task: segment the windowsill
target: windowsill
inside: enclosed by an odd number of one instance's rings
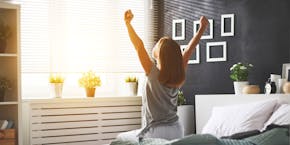
[[[120,98],[124,97],[122,98],[135,97],[143,97],[138,93],[139,94],[135,96],[123,95],[95,95],[95,97],[78,96],[62,96],[61,98],[57,98],[49,96],[41,97],[27,97],[21,99],[23,100],[47,100],[54,99],[58,100],[65,99],[87,99],[102,98]]]
[[[96,97],[107,97],[118,96],[116,97],[123,96],[127,96],[131,93],[127,93],[128,89],[125,84],[124,78],[131,75],[135,76],[139,79],[138,82],[138,92],[137,96],[141,96],[144,84],[144,80],[145,78],[143,73],[129,74],[113,73],[115,74],[101,74],[102,85],[96,88]],[[48,81],[49,73],[22,73],[22,80],[21,93],[22,99],[53,99],[51,93],[51,87]],[[73,73],[71,74],[65,74],[65,80],[62,93],[63,98],[86,98],[85,92],[84,88],[79,87],[78,80],[82,74],[78,73]]]
[[[93,97],[77,96],[65,96],[61,98],[28,98],[22,99],[22,102],[84,102],[93,100],[97,100],[99,101],[103,100],[108,101],[108,100],[113,101],[117,101],[124,100],[122,101],[129,100],[137,100],[141,99],[141,96],[97,96]]]

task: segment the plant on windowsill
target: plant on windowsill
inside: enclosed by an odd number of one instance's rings
[[[6,49],[7,45],[7,41],[11,36],[11,30],[9,26],[10,25],[7,25],[3,19],[4,18],[0,18],[0,53],[4,53]]]
[[[81,78],[80,78],[78,82],[79,82],[79,86],[85,88],[86,92],[86,96],[89,97],[94,97],[95,95],[95,91],[96,87],[101,86],[101,81],[100,77],[96,75],[96,73],[92,71],[88,71],[88,72],[83,73]]]
[[[230,72],[230,77],[234,82],[234,86],[235,94],[242,94],[242,92],[243,88],[249,84],[248,79],[249,72],[253,67],[253,65],[248,63],[243,63],[239,62],[239,63],[233,65],[230,69],[231,73]]]
[[[63,85],[64,81],[64,77],[59,73],[51,73],[49,79],[50,84],[51,88],[50,86],[51,96],[54,98],[61,98],[62,96]]]
[[[6,79],[1,77],[0,80],[0,102],[4,102],[5,98],[4,100],[6,91],[7,90],[12,88],[10,88],[11,84],[10,86],[10,81]]]
[[[138,86],[138,79],[134,76],[129,76],[125,78],[126,89],[127,89],[129,97],[130,96],[137,96]]]
[[[184,128],[184,135],[188,135],[194,133],[194,129],[195,129],[192,122],[194,119],[194,109],[193,105],[186,105],[186,101],[185,97],[183,93],[183,91],[178,91],[178,95],[177,102],[178,106],[177,109],[177,114],[179,118],[179,122],[181,123]]]

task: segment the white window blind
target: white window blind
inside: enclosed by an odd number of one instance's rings
[[[84,1],[76,0],[13,0],[21,5],[21,27],[22,73],[72,72],[83,72],[92,69],[99,72],[143,72],[132,44],[129,39],[126,28],[123,21],[123,17],[125,9],[131,9],[135,15],[132,23],[136,31],[143,40],[146,47],[150,48],[154,45],[154,41],[157,36],[154,33],[158,25],[154,25],[152,20],[158,17],[154,13],[153,1],[141,0],[86,0]]]
[[[158,1],[150,0],[40,0],[8,0],[21,5],[21,18],[20,23],[21,33],[21,56],[22,86],[22,94],[23,98],[49,98],[50,91],[49,87],[48,78],[50,72],[63,72],[65,76],[65,82],[63,92],[63,97],[83,96],[84,90],[78,86],[78,80],[82,72],[90,70],[94,70],[101,76],[102,82],[102,86],[97,88],[97,95],[104,96],[111,96],[118,95],[123,91],[122,84],[125,76],[132,73],[138,76],[143,76],[143,71],[140,64],[132,44],[131,43],[123,19],[124,11],[128,9],[132,10],[134,14],[134,18],[132,23],[136,31],[142,39],[149,53],[157,40]]]

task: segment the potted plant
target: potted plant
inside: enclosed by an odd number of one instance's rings
[[[182,91],[179,91],[178,94],[177,104],[178,104],[177,110],[177,114],[179,118],[180,123],[181,123],[184,128],[184,135],[188,135],[194,133],[195,128],[194,125],[194,109],[193,105],[186,105],[186,101],[185,96],[184,96]]]
[[[3,102],[5,99],[4,100],[5,96],[6,90],[10,89],[10,81],[4,78],[0,78],[0,102]]]
[[[51,88],[51,96],[55,98],[61,98],[62,94],[64,79],[64,78],[61,74],[57,73],[55,74],[50,74],[49,80]]]
[[[138,80],[137,78],[132,76],[129,76],[125,78],[125,82],[129,97],[130,96],[137,96],[138,84]]]
[[[88,71],[88,72],[83,73],[82,77],[79,79],[79,83],[80,87],[81,87],[85,88],[86,92],[86,96],[89,97],[94,97],[95,95],[95,90],[97,86],[101,86],[101,81],[100,77],[96,75],[96,73],[92,71]]]
[[[253,65],[252,64],[242,63],[239,62],[239,63],[233,65],[230,69],[231,73],[230,72],[230,77],[234,82],[234,86],[235,94],[242,94],[242,92],[243,88],[249,84],[248,79],[249,72],[253,67]]]
[[[9,26],[10,25],[7,25],[3,19],[4,18],[0,18],[0,53],[4,53],[7,45],[7,41],[11,35],[11,30]]]

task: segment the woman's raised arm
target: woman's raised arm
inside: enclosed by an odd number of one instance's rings
[[[145,49],[143,42],[137,34],[131,24],[131,20],[132,20],[134,16],[131,10],[127,10],[124,15],[124,20],[126,24],[128,32],[130,39],[134,46],[136,51],[137,51],[138,56],[142,66],[147,76],[150,73],[151,69],[151,68],[153,64],[148,54]]]
[[[187,68],[188,62],[192,54],[195,50],[196,47],[200,40],[200,39],[204,32],[208,24],[208,19],[207,21],[206,17],[202,16],[200,19],[200,27],[197,33],[191,40],[188,45],[183,54],[183,62],[184,68]]]

